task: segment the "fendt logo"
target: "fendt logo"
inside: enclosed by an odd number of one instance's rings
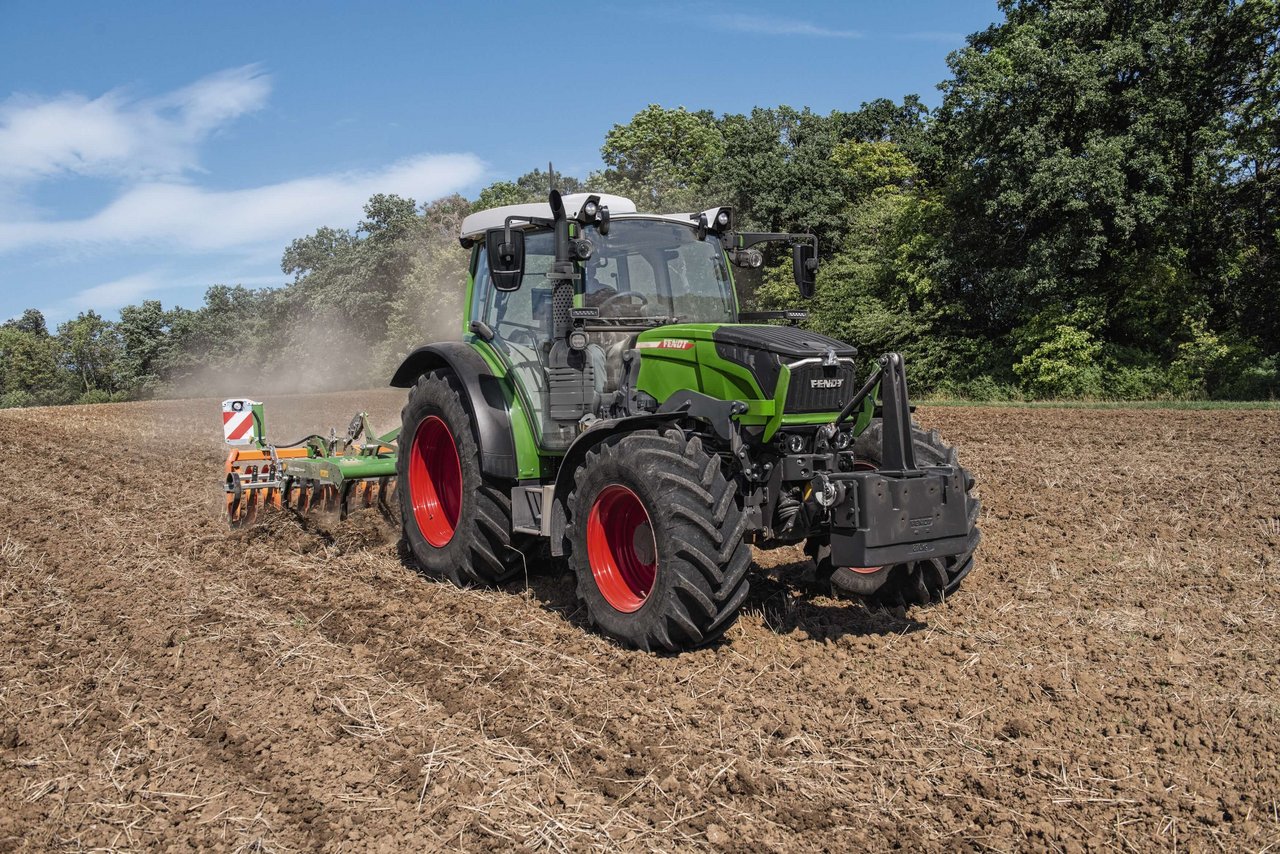
[[[693,348],[695,342],[691,340],[677,339],[671,339],[669,338],[656,341],[645,341],[639,342],[636,346],[641,349],[663,349],[686,350]]]
[[[842,387],[844,382],[844,378],[816,378],[810,380],[810,386],[814,389],[837,389]]]

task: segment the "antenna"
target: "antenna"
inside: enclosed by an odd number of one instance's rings
[[[552,191],[556,189],[555,184],[555,175],[553,166],[551,161],[548,162],[548,171],[549,191]]]

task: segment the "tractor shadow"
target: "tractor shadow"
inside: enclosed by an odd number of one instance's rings
[[[804,559],[765,567],[757,563],[753,564],[748,597],[743,607],[743,615],[757,615],[766,627],[780,635],[801,635],[814,642],[834,641],[844,637],[859,637],[909,634],[927,628],[927,624],[908,616],[903,608],[890,608],[869,604],[858,597],[832,594],[829,584],[816,579],[813,561]]]
[[[833,641],[846,636],[859,637],[909,634],[926,628],[927,624],[907,617],[903,610],[869,606],[857,598],[833,598],[827,585],[814,577],[814,566],[810,560],[799,561],[766,567],[754,563],[750,575],[750,591],[742,609],[743,616],[757,616],[765,627],[776,634],[801,637],[819,643]],[[525,591],[544,609],[585,631],[591,631],[585,609],[576,596],[576,579],[557,562],[530,560],[525,577],[511,583],[509,590],[514,593]],[[728,639],[718,641],[711,645],[732,644],[732,629]]]

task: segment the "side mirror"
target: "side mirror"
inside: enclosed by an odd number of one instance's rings
[[[816,275],[818,264],[815,247],[811,243],[796,244],[793,248],[793,266],[795,282],[803,299],[810,299],[814,296]]]
[[[525,255],[524,232],[520,230],[493,229],[486,233],[486,252],[491,281],[497,290],[505,292],[516,291],[521,287]]]

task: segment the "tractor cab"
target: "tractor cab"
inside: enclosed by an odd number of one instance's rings
[[[631,414],[639,365],[637,339],[649,331],[679,323],[716,327],[741,320],[729,262],[758,267],[762,257],[747,243],[770,239],[812,240],[810,235],[736,235],[730,232],[731,212],[726,207],[695,214],[639,214],[629,198],[585,193],[560,197],[554,192],[549,203],[501,207],[473,214],[464,220],[460,236],[464,246],[474,246],[466,331],[488,343],[506,364],[540,427],[539,445],[549,450],[567,448],[585,424],[595,418]]]

